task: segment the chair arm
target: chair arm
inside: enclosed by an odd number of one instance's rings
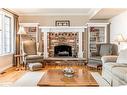
[[[91,52],[91,54],[90,52],[91,56],[99,56],[98,52]]]
[[[115,56],[112,55],[110,56],[103,56],[101,57],[102,63],[111,62],[116,62],[118,56],[113,55]]]
[[[42,54],[43,56],[43,52],[37,52],[37,55],[41,56]]]
[[[22,54],[24,58],[25,56],[26,58],[27,54],[23,52]]]

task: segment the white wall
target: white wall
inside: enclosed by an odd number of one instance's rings
[[[20,16],[19,18],[19,22],[22,23],[40,23],[41,26],[55,26],[55,21],[58,20],[70,20],[71,27],[72,26],[84,26],[85,24],[88,20],[88,16],[74,16],[68,15],[70,16]]]
[[[117,43],[115,42],[114,41],[120,33],[121,34],[122,34],[124,38],[126,38],[127,40],[127,10],[126,12],[119,14],[121,15],[116,16],[111,19],[110,20],[111,23],[110,28],[110,41],[114,43]],[[127,48],[127,42],[122,42],[119,46],[119,51],[123,49]]]
[[[8,55],[0,56],[0,72],[1,72],[10,67],[12,67],[13,63],[12,65],[13,59],[13,55],[11,54]]]

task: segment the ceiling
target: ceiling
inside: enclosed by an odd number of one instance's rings
[[[98,12],[98,13],[94,15],[91,19],[95,20],[95,19],[99,20],[97,19],[102,20],[106,20],[111,18],[115,16],[120,14],[121,13],[125,11],[127,11],[127,9],[123,8],[104,8],[102,9]]]
[[[13,9],[9,9],[11,10],[17,14],[20,15],[89,15],[96,9],[88,8],[11,8]]]
[[[45,15],[78,15],[87,16],[89,19],[96,20],[94,19],[99,20],[103,20],[107,19],[106,20],[111,18],[115,16],[120,14],[121,13],[125,11],[127,11],[127,9],[123,8],[125,9],[119,8],[100,8],[102,9],[96,8],[9,8],[11,9],[7,9],[19,15],[20,16],[30,16]]]

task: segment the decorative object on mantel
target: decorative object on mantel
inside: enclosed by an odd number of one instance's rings
[[[55,26],[70,26],[70,21],[68,20],[56,20],[55,22]]]

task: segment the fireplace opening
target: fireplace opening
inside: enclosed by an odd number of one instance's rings
[[[54,55],[55,57],[62,56],[72,56],[72,47],[68,45],[57,45],[59,46],[55,46],[54,49]]]

